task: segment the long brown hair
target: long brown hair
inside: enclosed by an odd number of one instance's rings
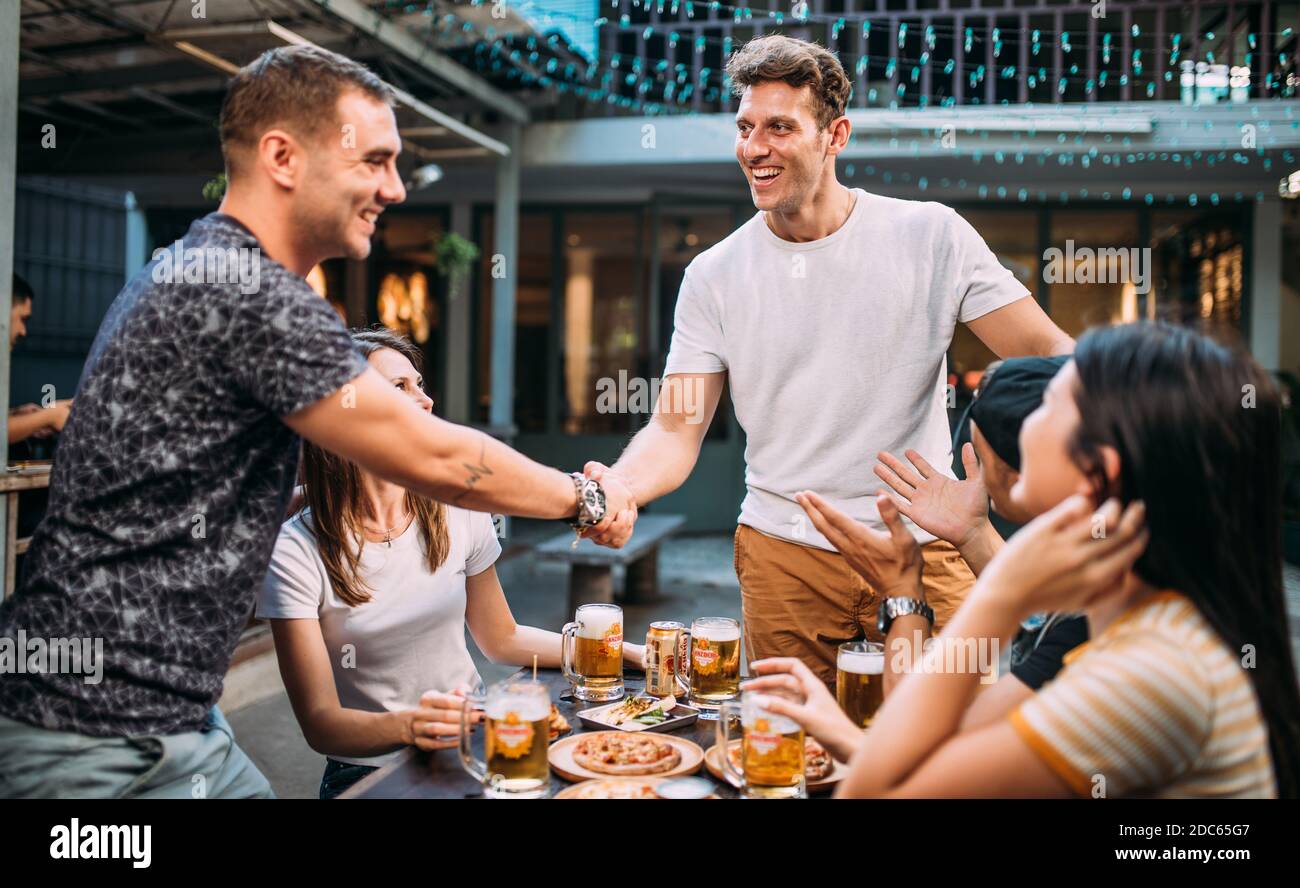
[[[358,575],[360,557],[366,542],[362,527],[362,502],[361,469],[357,464],[304,441],[302,466],[305,496],[299,515],[306,509],[311,509],[310,527],[335,594],[351,607],[371,601],[371,591]],[[406,495],[406,508],[411,511],[424,543],[428,568],[435,572],[448,557],[450,544],[445,505],[408,491]],[[368,356],[382,349],[389,349],[406,357],[419,372],[422,368],[422,356],[418,348],[407,339],[381,327],[351,330],[352,340],[363,355]]]
[[[1236,656],[1253,649],[1256,666],[1246,670],[1267,726],[1278,793],[1285,798],[1300,797],[1300,694],[1289,636],[1282,577],[1280,395],[1268,374],[1249,355],[1185,328],[1163,323],[1141,323],[1099,328],[1079,338],[1074,357],[1080,381],[1076,399],[1082,421],[1071,448],[1076,462],[1091,479],[1099,502],[1112,494],[1125,503],[1143,499],[1151,542],[1133,567],[1136,574],[1151,586],[1178,590],[1189,598]],[[1120,452],[1120,476],[1113,485],[1106,480],[1099,448],[1108,445]]]

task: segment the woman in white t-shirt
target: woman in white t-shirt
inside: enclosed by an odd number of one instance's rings
[[[330,799],[408,746],[431,750],[457,746],[465,691],[479,679],[464,639],[466,624],[483,654],[496,663],[530,664],[535,654],[541,667],[560,666],[559,634],[516,624],[493,566],[501,551],[491,517],[419,497],[307,442],[303,444],[304,502],[283,526],[257,606],[257,615],[271,622],[281,673],[304,736],[313,749],[328,757],[319,795]],[[420,351],[407,340],[382,329],[353,331],[353,339],[370,364],[425,411],[433,410],[419,373]],[[637,666],[641,663],[642,645],[624,644],[624,659]]]

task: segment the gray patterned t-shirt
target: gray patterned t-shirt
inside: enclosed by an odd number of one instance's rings
[[[359,376],[367,367],[337,314],[303,279],[264,255],[252,233],[232,217],[215,213],[195,221],[182,240],[185,263],[163,253],[133,278],[112,304],[92,345],[56,455],[47,513],[33,536],[23,588],[0,607],[0,638],[55,638],[102,638],[102,679],[92,684],[84,674],[21,671],[0,675],[0,715],[46,728],[97,736],[171,734],[199,729],[220,694],[231,655],[260,589],[295,480],[301,440],[279,419],[311,404]],[[219,262],[225,257],[244,262],[237,272]]]

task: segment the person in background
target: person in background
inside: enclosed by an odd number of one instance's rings
[[[71,399],[53,401],[47,408],[33,403],[28,403],[10,409],[8,420],[8,443],[13,444],[32,438],[47,438],[62,430],[68,419],[72,403]],[[33,313],[34,291],[30,285],[15,273],[12,278],[12,295],[10,325],[10,349],[14,347],[19,339],[26,335],[26,323]]]
[[[447,505],[413,493],[309,442],[303,452],[303,502],[297,514],[283,525],[257,604],[257,617],[270,620],[281,674],[307,744],[327,758],[319,797],[331,799],[411,745],[426,751],[457,746],[466,691],[480,680],[464,638],[466,625],[480,650],[494,663],[529,665],[536,655],[539,667],[559,668],[561,635],[516,623],[493,565],[501,552],[491,515]],[[405,338],[381,328],[352,331],[352,341],[375,370],[426,413],[434,407],[424,388],[420,350]],[[644,646],[624,643],[622,656],[629,665],[640,668]]]

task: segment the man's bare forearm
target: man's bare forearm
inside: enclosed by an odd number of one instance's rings
[[[677,490],[689,476],[698,457],[701,440],[684,428],[681,422],[655,415],[648,424],[637,433],[612,468],[630,487],[639,506]]]
[[[541,465],[482,432],[445,422],[436,440],[436,448],[412,486],[426,495],[450,504],[477,511],[492,511],[524,517],[557,518],[572,517],[576,512],[576,496],[572,477],[558,470]]]

